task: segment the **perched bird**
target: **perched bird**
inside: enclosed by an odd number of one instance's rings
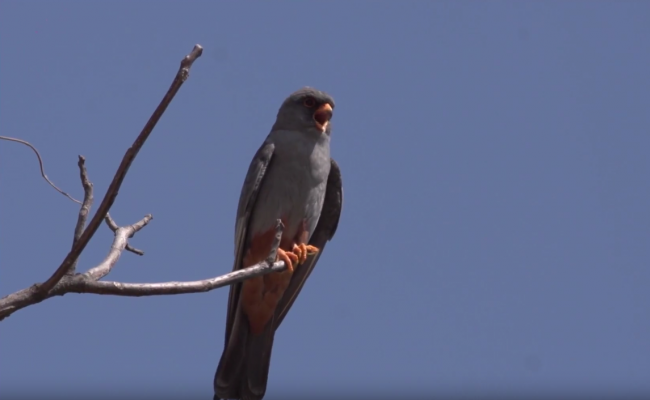
[[[328,94],[312,88],[305,87],[293,93],[284,101],[277,114],[276,121],[266,139],[253,158],[242,188],[236,217],[234,271],[254,265],[268,258],[271,251],[277,220],[281,220],[284,226],[276,258],[286,263],[287,270],[249,279],[230,288],[225,335],[225,345],[214,379],[215,399],[232,399],[261,400],[265,395],[275,332],[291,307],[322,253],[325,245],[334,235],[338,225],[343,199],[341,175],[338,165],[330,156],[330,135],[334,101]]]

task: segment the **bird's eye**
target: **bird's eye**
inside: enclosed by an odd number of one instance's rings
[[[315,98],[309,97],[305,99],[303,103],[305,107],[311,108],[315,106],[316,104]]]

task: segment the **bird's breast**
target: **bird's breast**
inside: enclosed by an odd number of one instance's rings
[[[275,149],[273,157],[264,177],[252,216],[250,234],[265,232],[274,227],[277,219],[282,219],[285,224],[283,236],[293,237],[297,231],[303,227],[308,231],[308,238],[312,234],[318,221],[323,204],[326,185],[330,167],[329,141],[315,141],[299,136],[293,138],[289,135],[285,135],[275,142]]]

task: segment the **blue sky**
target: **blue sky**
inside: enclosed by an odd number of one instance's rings
[[[231,2],[1,2],[0,7],[0,134],[27,139],[41,150],[49,177],[65,190],[82,197],[75,157],[84,155],[98,197],[103,195],[124,153],[166,91],[182,57],[198,42],[206,50],[134,163],[111,213],[118,223],[129,224],[152,212],[155,220],[131,241],[147,253],[143,258],[126,252],[108,279],[135,283],[201,279],[229,272],[232,265],[234,218],[239,191],[250,159],[270,129],[282,99],[306,84],[329,92],[336,100],[331,151],[343,170],[345,203],[339,230],[276,336],[267,395],[269,399],[312,393],[375,394],[565,393],[583,391],[650,391],[650,132],[650,2],[494,2],[256,2],[254,6]],[[202,294],[138,299],[71,294],[24,309],[1,323],[0,379],[3,395],[87,393],[161,395],[188,394],[211,398],[213,375],[222,349],[227,289]],[[39,175],[37,161],[27,147],[0,141],[0,296],[47,279],[68,252],[78,207],[46,185]],[[102,226],[81,257],[80,269],[98,263],[109,251],[112,233]]]

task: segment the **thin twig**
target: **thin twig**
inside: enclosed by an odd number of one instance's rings
[[[24,140],[11,137],[4,136],[0,136],[0,140],[5,140],[20,143],[27,146],[33,150],[36,155],[38,159],[41,175],[47,183],[57,191],[71,200],[79,204],[82,204],[82,202],[74,198],[59,188],[49,179],[45,173],[42,159],[40,154],[34,146],[28,142]]]
[[[125,250],[126,250],[140,256],[142,256],[144,255],[144,251],[133,247],[129,244],[127,243]]]
[[[273,241],[270,253],[266,260],[267,264],[272,264],[277,258],[277,251],[279,247],[281,241],[282,235],[284,229],[284,225],[280,218],[276,222],[274,241]]]
[[[81,274],[92,280],[98,280],[109,274],[119,259],[122,252],[126,247],[129,238],[139,231],[150,222],[153,218],[151,214],[147,214],[143,219],[132,225],[122,227],[118,227],[115,231],[115,239],[107,256],[100,264],[84,273]]]
[[[193,63],[202,53],[202,47],[196,44],[190,54],[183,58],[179,69],[168,91],[132,145],[126,152],[102,201],[95,214],[79,239],[54,273],[49,279],[38,287],[41,296],[46,296],[49,291],[62,279],[96,232],[102,221],[109,211],[116,198],[122,183],[132,163],[162,115],[182,85],[189,76],[189,71]]]
[[[116,232],[119,227],[115,221],[112,218],[109,213],[107,213],[104,219],[105,219],[105,221],[111,231]]]
[[[78,165],[80,172],[80,177],[84,191],[84,199],[80,209],[79,214],[75,228],[73,242],[72,246],[74,246],[79,239],[83,232],[87,218],[94,200],[93,193],[93,186],[88,177],[87,170],[85,166],[85,158],[81,155],[79,155]],[[78,257],[73,263],[68,272],[69,275],[74,274],[78,260]]]

